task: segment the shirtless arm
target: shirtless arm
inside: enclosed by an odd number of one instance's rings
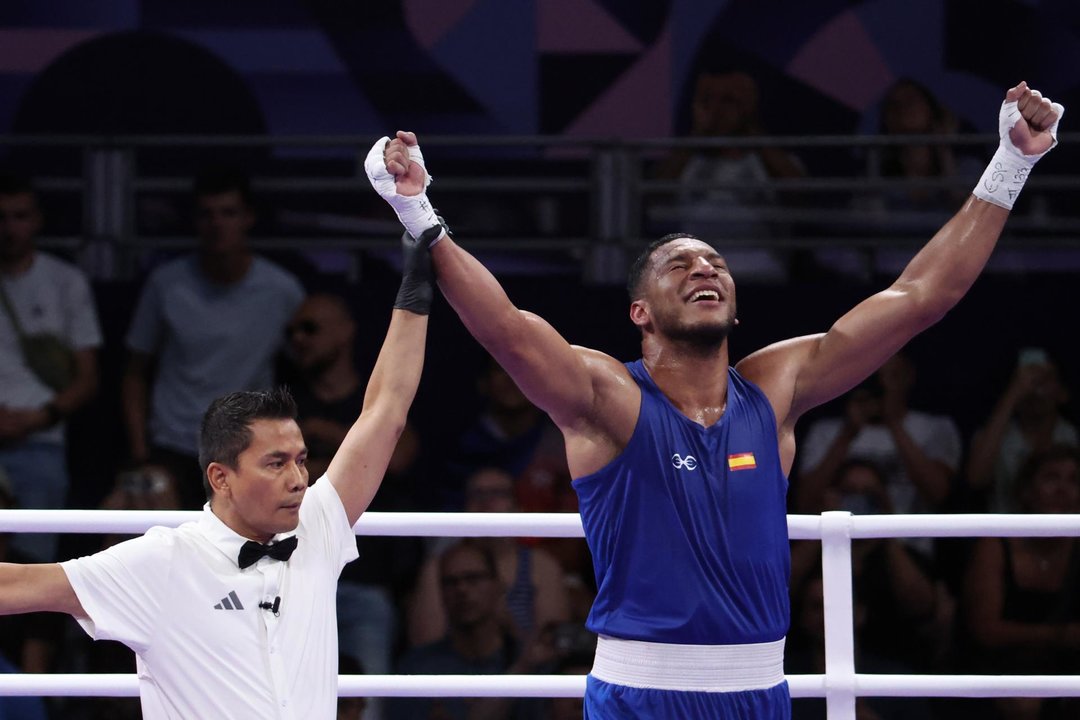
[[[511,376],[529,400],[548,413],[567,437],[569,445],[579,444],[571,470],[576,476],[597,468],[614,454],[607,431],[597,431],[598,419],[612,416],[598,407],[600,401],[625,403],[629,409],[634,401],[626,371],[620,363],[601,353],[571,345],[542,318],[514,306],[493,274],[444,232],[431,249],[438,285],[469,331]],[[408,230],[410,221],[426,225],[435,216],[428,212],[421,220],[410,219],[409,211],[399,209],[412,198],[422,198],[423,207],[427,210],[425,191],[428,179],[414,134],[399,132],[394,140],[376,143],[365,165],[373,185],[395,208]],[[607,392],[617,388],[626,388],[626,392]],[[620,417],[635,417],[633,411]]]
[[[604,353],[571,345],[541,317],[518,309],[512,304],[495,278],[483,265],[449,238],[445,238],[432,249],[439,287],[470,332],[507,372],[530,401],[547,413],[564,434],[569,467],[572,477],[580,477],[600,469],[616,455],[629,438],[636,420],[638,396],[635,385],[623,365]]]
[[[897,280],[887,289],[865,300],[839,319],[826,333],[777,343],[744,359],[738,368],[766,392],[776,412],[785,469],[789,469],[794,455],[794,423],[803,413],[847,391],[878,368],[914,336],[941,319],[971,287],[992,253],[1009,213],[1008,209],[973,196],[910,262]],[[1019,117],[1002,142],[1008,141],[1024,156],[1039,156],[1055,144],[1051,133],[1062,110],[1021,84],[1007,92],[1006,103],[1015,102]]]
[[[440,289],[469,331],[510,375],[529,400],[549,414],[559,427],[572,426],[590,414],[595,401],[588,351],[572,346],[542,318],[515,307],[493,275],[474,257],[448,237],[432,249]]]

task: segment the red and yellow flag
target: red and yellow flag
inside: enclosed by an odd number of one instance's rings
[[[728,466],[731,471],[756,469],[756,462],[753,452],[744,453],[732,454],[728,456]]]

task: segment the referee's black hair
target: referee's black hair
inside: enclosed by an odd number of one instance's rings
[[[252,438],[251,424],[256,420],[267,419],[297,419],[297,405],[287,387],[282,386],[272,390],[234,392],[215,399],[207,409],[201,425],[199,445],[199,463],[202,470],[204,487],[208,499],[213,498],[207,475],[209,463],[216,462],[233,469],[237,468],[239,455],[251,444]]]

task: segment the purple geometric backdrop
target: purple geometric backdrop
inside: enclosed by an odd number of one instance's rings
[[[687,94],[696,70],[703,67],[744,68],[761,79],[764,107],[776,132],[871,132],[882,93],[899,76],[913,77],[930,88],[972,129],[990,130],[1002,89],[1022,77],[1066,101],[1077,93],[1080,72],[1080,3],[1011,0],[816,0],[807,4],[776,0],[674,0],[630,4],[617,0],[402,0],[398,3],[344,3],[333,0],[247,0],[170,2],[166,0],[58,0],[45,4],[0,4],[0,132],[85,131],[328,133],[377,133],[403,125],[430,133],[565,134],[575,136],[659,137],[686,129]]]

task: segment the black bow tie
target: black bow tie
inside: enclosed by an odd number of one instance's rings
[[[298,540],[295,535],[276,542],[264,545],[254,541],[248,541],[241,547],[238,558],[238,564],[241,569],[249,567],[265,556],[281,561],[287,561],[296,548]]]

